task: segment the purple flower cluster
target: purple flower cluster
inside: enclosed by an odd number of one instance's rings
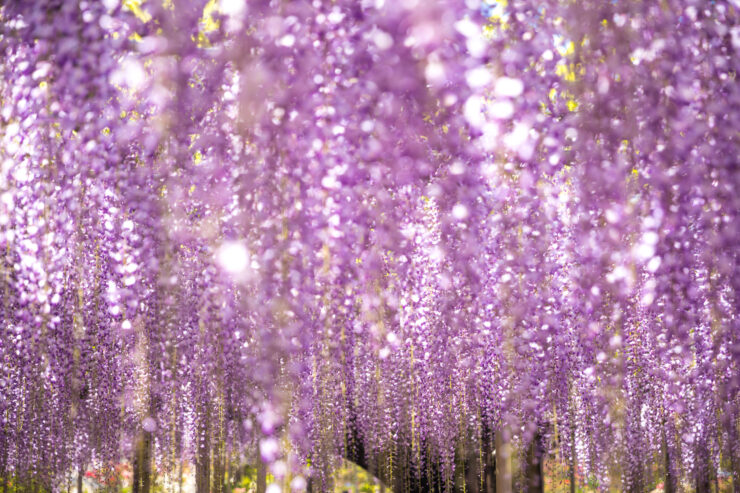
[[[494,462],[499,488],[540,491],[544,458],[562,461],[576,480],[628,491],[648,491],[662,477],[666,491],[677,492],[686,484],[703,493],[729,468],[736,489],[740,481],[740,337],[738,260],[740,195],[740,4],[737,0],[593,1],[469,0],[463,1],[311,0],[7,0],[0,7],[0,486],[51,490],[72,472],[131,462],[135,492],[149,492],[158,477],[178,478],[184,460],[195,465],[197,492],[221,491],[239,463],[258,464],[260,489],[268,472],[289,491],[326,491],[340,457],[356,461],[398,491],[490,491]]]

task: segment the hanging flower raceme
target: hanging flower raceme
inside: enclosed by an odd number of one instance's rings
[[[222,491],[237,462],[256,465],[259,492],[271,481],[294,491],[327,491],[341,458],[359,463],[396,491],[544,487],[542,465],[560,458],[570,480],[638,492],[652,488],[652,470],[662,471],[667,491],[688,480],[705,492],[727,465],[740,463],[738,429],[737,210],[740,91],[736,78],[740,32],[737,2],[543,2],[492,0],[454,2],[174,0],[8,1],[0,8],[0,380],[0,485],[48,489],[90,469],[109,471],[123,459],[131,465],[133,490],[149,491],[159,476],[182,482],[182,463],[193,463],[197,491]]]

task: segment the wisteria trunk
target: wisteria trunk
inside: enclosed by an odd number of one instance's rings
[[[662,433],[662,437],[664,453],[665,479],[665,483],[664,487],[665,493],[676,493],[675,482],[672,471],[671,466],[671,456],[666,438],[665,431],[665,424]]]
[[[197,451],[196,460],[196,493],[210,493],[210,429],[207,416],[201,423],[199,427],[199,434],[200,446]]]
[[[132,493],[149,493],[151,490],[151,433],[147,431],[142,431],[136,444],[133,462],[133,480]],[[78,484],[82,483],[80,478]]]
[[[481,437],[482,445],[482,483],[481,493],[496,493],[496,465],[494,451],[492,445],[494,438],[492,431],[486,426],[484,426]]]
[[[703,442],[696,454],[697,469],[696,474],[696,493],[711,493],[711,472],[709,457],[709,453],[706,447],[706,443]]]
[[[570,493],[576,493],[576,474],[577,460],[575,440],[575,426],[571,425],[570,440],[571,447],[570,454],[569,475],[570,489]]]
[[[525,471],[526,493],[544,493],[544,485],[543,464],[545,452],[542,441],[543,440],[541,432],[538,430],[535,434],[527,450]]]
[[[266,483],[266,475],[267,477],[266,465],[260,460],[258,461],[257,478],[257,493],[265,493],[267,488]]]

